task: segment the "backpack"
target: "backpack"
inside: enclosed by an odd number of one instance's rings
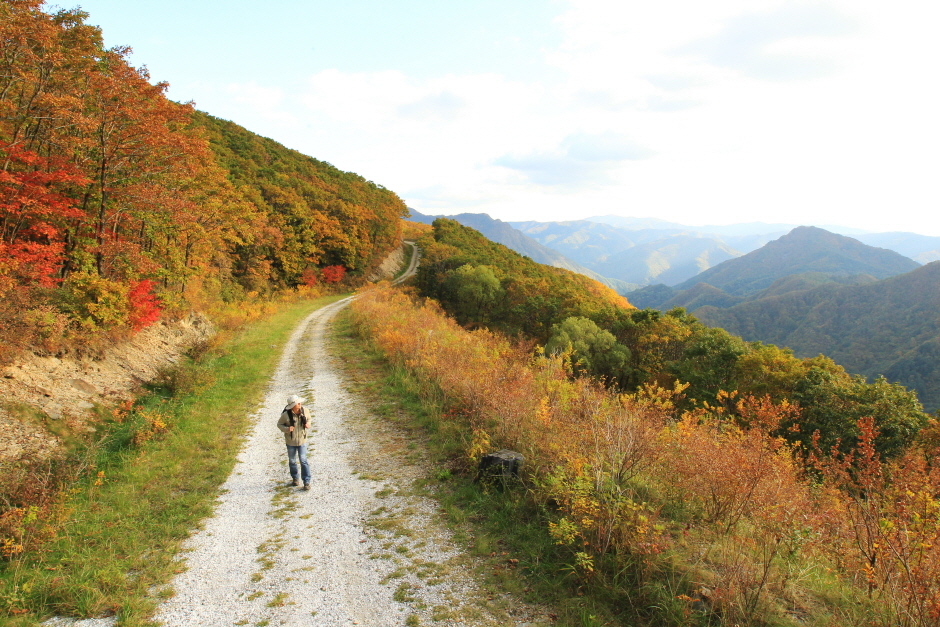
[[[307,429],[308,427],[308,423],[307,418],[305,412],[305,408],[302,407],[300,414],[302,428]],[[293,412],[289,409],[285,410],[288,414],[288,426],[293,427],[296,425],[295,420],[295,416]]]

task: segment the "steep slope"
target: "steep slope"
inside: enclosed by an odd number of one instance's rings
[[[676,289],[687,289],[703,281],[732,295],[746,296],[767,288],[776,280],[788,275],[810,272],[817,272],[840,276],[867,274],[880,279],[911,271],[919,266],[916,262],[892,251],[871,247],[851,238],[834,234],[815,227],[798,227],[785,236],[741,257],[727,261],[705,271],[678,285]]]
[[[502,244],[491,241],[478,231],[449,218],[435,219],[433,232],[422,237],[418,243],[422,250],[421,265],[418,270],[416,283],[425,295],[435,298],[462,323],[492,325],[511,335],[523,333],[542,342],[546,340],[553,325],[570,316],[601,317],[615,316],[618,312],[635,310],[627,300],[610,288],[579,273],[535,262]]]
[[[870,377],[881,374],[916,390],[925,406],[932,411],[940,406],[940,260],[897,276],[861,285],[842,286],[830,283],[808,290],[796,291],[740,304],[727,309],[708,307],[697,309],[694,313],[704,323],[721,327],[748,340],[758,340],[789,347],[799,356],[807,357],[824,353],[849,370]]]
[[[351,271],[365,271],[380,263],[400,242],[400,217],[407,215],[407,208],[395,193],[355,173],[341,171],[330,164],[287,148],[275,141],[255,134],[236,124],[197,111],[194,122],[204,131],[219,162],[227,171],[229,180],[236,186],[246,200],[258,209],[262,222],[257,226],[258,236],[238,246],[236,267],[243,268],[246,275],[258,274],[262,268],[268,267],[268,280],[280,284],[295,285],[303,271],[310,266],[342,265]]]
[[[621,293],[636,289],[637,285],[604,276],[593,270],[574,261],[558,251],[544,245],[507,223],[484,214],[464,213],[446,217],[478,231],[492,241],[499,243],[539,263],[569,270],[589,277]],[[411,209],[412,216],[410,220],[430,224],[439,216],[429,216]]]
[[[891,232],[887,233],[874,233],[855,236],[860,241],[869,245],[893,250],[918,262],[924,264],[940,259],[940,237],[934,237],[906,232]]]

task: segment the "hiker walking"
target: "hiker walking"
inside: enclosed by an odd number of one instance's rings
[[[308,420],[303,405],[305,400],[296,395],[292,395],[288,400],[287,405],[283,411],[277,424],[278,428],[284,433],[288,455],[289,469],[292,480],[291,485],[300,486],[302,479],[304,490],[310,490],[311,477],[307,457],[306,437],[308,426]],[[300,464],[300,476],[298,479],[297,457]]]

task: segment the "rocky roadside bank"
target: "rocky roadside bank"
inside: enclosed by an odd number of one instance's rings
[[[84,429],[88,412],[96,403],[115,404],[131,398],[142,382],[153,380],[161,370],[171,367],[189,347],[212,336],[215,330],[210,321],[200,314],[192,314],[180,320],[169,322],[161,321],[142,331],[132,339],[109,348],[101,359],[44,357],[28,353],[22,355],[0,372],[0,462],[25,453],[43,455],[55,449],[61,442],[45,425],[44,421],[65,421],[73,432]],[[40,420],[23,420],[23,413],[39,414]],[[24,413],[16,408],[28,409]]]

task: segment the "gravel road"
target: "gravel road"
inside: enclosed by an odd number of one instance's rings
[[[438,503],[415,492],[413,482],[426,472],[408,439],[387,421],[376,417],[351,388],[336,360],[329,352],[329,323],[352,298],[347,298],[313,312],[298,325],[287,343],[263,401],[243,442],[232,442],[242,449],[232,473],[223,485],[214,515],[186,542],[181,558],[183,570],[169,585],[173,595],[161,603],[153,619],[167,627],[292,625],[312,627],[425,625],[530,626],[550,624],[537,620],[548,612],[478,585],[472,559],[459,549],[437,515]],[[294,393],[306,398],[312,421],[308,442],[312,487],[309,492],[289,485],[284,439],[275,425],[288,397]],[[111,627],[114,617],[82,620],[55,618],[43,624],[52,627]],[[417,253],[406,273],[397,283],[415,272]]]
[[[214,516],[188,542],[183,556],[187,569],[171,582],[175,594],[160,606],[154,619],[169,627],[190,627],[194,625],[295,625],[332,627],[354,625],[390,627],[396,625],[531,625],[536,612],[504,595],[487,593],[474,583],[467,557],[453,544],[435,516],[436,504],[410,490],[420,465],[409,464],[401,436],[369,414],[348,387],[327,348],[329,322],[351,299],[345,299],[313,312],[293,332],[232,473],[224,485]],[[312,413],[312,434],[308,439],[312,484],[310,492],[289,485],[283,436],[275,425],[289,395],[296,393],[307,399]]]

